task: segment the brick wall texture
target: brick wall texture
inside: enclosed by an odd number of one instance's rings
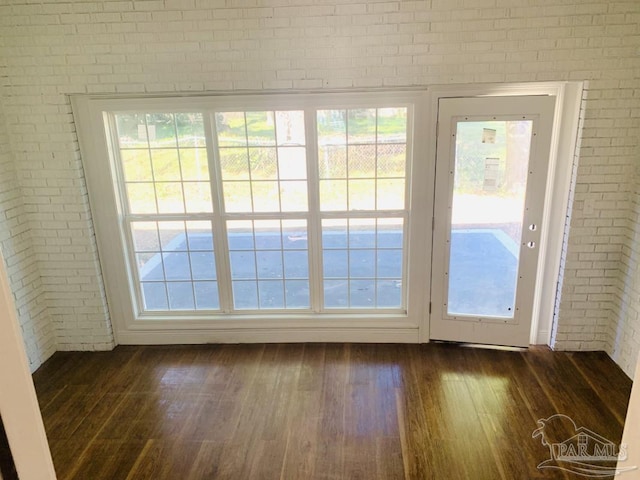
[[[638,176],[640,125],[640,1],[556,0],[428,0],[410,1],[296,0],[147,0],[125,1],[4,0],[0,5],[0,97],[3,109],[0,143],[1,192],[0,241],[8,267],[33,368],[57,349],[110,349],[113,342],[69,94],[94,93],[132,93],[355,88],[508,82],[587,80],[579,152],[554,336],[556,349],[606,349],[630,375],[640,346],[638,255]]]

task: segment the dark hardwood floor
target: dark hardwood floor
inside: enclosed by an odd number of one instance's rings
[[[447,479],[489,479],[584,478],[562,471],[536,468],[551,455],[539,438],[531,438],[539,420],[560,413],[617,444],[620,440],[632,381],[603,353],[561,353],[538,347],[522,352],[476,349],[453,345],[287,344],[138,347],[118,347],[110,353],[57,353],[33,375],[59,479]],[[572,431],[555,432],[561,440],[571,437]]]

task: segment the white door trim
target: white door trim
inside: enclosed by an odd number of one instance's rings
[[[0,359],[0,412],[19,479],[28,480],[47,480],[56,478],[51,455],[25,351],[24,344],[17,318],[13,297],[8,282],[4,260],[0,253]]]
[[[428,150],[429,158],[435,159],[436,153],[438,102],[440,98],[485,96],[536,95],[551,95],[557,98],[548,174],[540,243],[538,276],[536,281],[530,341],[531,344],[550,344],[555,309],[557,285],[559,276],[564,232],[572,179],[572,172],[579,129],[580,107],[585,86],[584,82],[542,82],[540,83],[464,85],[444,85],[431,87],[428,91],[429,133]],[[428,341],[430,318],[430,313],[427,307],[421,327],[421,342]],[[429,178],[435,178],[435,160],[429,163]]]

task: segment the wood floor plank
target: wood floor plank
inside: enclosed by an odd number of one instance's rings
[[[119,347],[112,352],[56,354],[33,376],[59,479],[142,479],[293,479],[462,479],[571,479],[569,473],[536,468],[550,454],[539,438],[531,438],[539,422],[560,412],[616,443],[620,440],[631,382],[604,353],[565,353],[537,347],[522,352],[469,348],[448,344],[406,345],[312,344],[224,345]],[[563,423],[548,433],[564,440],[571,435],[571,427]]]

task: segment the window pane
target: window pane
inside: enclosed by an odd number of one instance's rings
[[[225,182],[223,187],[225,211],[230,212],[252,212],[251,190],[251,186],[250,182]]]
[[[160,244],[158,235],[157,222],[132,222],[132,233],[135,251],[139,252],[148,251],[152,251],[156,252],[160,250]]]
[[[164,281],[165,279],[163,266],[160,252],[146,252],[142,253],[137,253],[136,257],[138,268],[138,274],[141,281]]]
[[[349,261],[350,278],[356,278],[360,277],[371,278],[376,276],[375,268],[376,266],[375,254],[375,250],[350,250]]]
[[[171,181],[180,181],[181,179],[180,164],[177,149],[153,149],[151,151],[154,179],[156,182]]]
[[[308,210],[307,189],[307,183],[300,181],[281,181],[280,185],[281,211],[286,212],[299,212]]]
[[[115,116],[118,135],[119,145],[121,149],[133,148],[148,147],[147,130],[145,118],[145,114],[119,114]]]
[[[201,113],[179,113],[175,115],[178,137],[178,144],[182,147],[192,147],[196,146],[200,147],[204,147],[206,143],[205,138],[203,117]]]
[[[260,148],[250,148],[249,151],[251,174],[251,178],[254,180],[277,180],[278,176],[278,162],[275,148],[267,147],[262,147]]]
[[[307,227],[306,220],[282,220],[282,241],[284,249],[306,250],[308,248]]]
[[[402,305],[402,284],[400,280],[380,280],[376,282],[376,289],[377,303],[378,307],[387,308],[400,308]]]
[[[305,145],[304,113],[303,111],[278,111],[276,113],[277,145]]]
[[[304,279],[309,278],[308,259],[306,249],[301,251],[287,251],[283,252],[284,262],[284,277],[292,279]]]
[[[190,251],[205,251],[209,250],[213,251],[213,240],[211,222],[207,221],[187,221],[186,224],[187,230],[188,246]]]
[[[376,174],[376,149],[375,145],[357,145],[348,147],[348,172],[349,178],[375,178]]]
[[[280,211],[280,203],[278,187],[278,182],[264,181],[260,181],[258,182],[252,182],[253,206],[253,210],[257,212],[276,212]]]
[[[252,221],[228,221],[227,226],[228,244],[230,250],[251,250],[254,248],[253,227]]]
[[[195,307],[194,302],[193,290],[191,282],[171,282],[166,284],[169,298],[169,305],[171,310],[194,310]]]
[[[281,251],[275,251],[270,250],[266,251],[256,251],[257,267],[257,276],[261,279],[274,279],[283,278],[283,268],[282,255]]]
[[[153,183],[131,183],[126,185],[127,197],[128,197],[130,214],[150,214],[157,213],[156,201],[154,185]]]
[[[376,205],[375,197],[376,197],[376,180],[348,180],[348,194],[349,210],[374,210]]]
[[[349,293],[348,289],[349,283],[347,279],[337,280],[330,280],[324,279],[324,299],[325,307],[330,308],[345,308],[349,307]]]
[[[321,179],[328,178],[347,178],[347,151],[346,146],[326,146],[319,148],[318,154],[319,156],[319,174]]]
[[[276,308],[280,309],[284,308],[284,286],[282,281],[259,281],[258,284],[259,292],[260,308]]]
[[[212,206],[210,184],[203,182],[187,182],[183,184],[185,201],[186,212],[189,213],[212,212],[213,210]]]
[[[219,151],[222,176],[223,181],[234,180],[249,180],[250,178],[248,156],[248,152],[246,148],[221,148]]]
[[[186,181],[191,180],[209,181],[208,159],[206,150],[202,148],[187,148],[183,149],[180,149],[180,158],[182,179]]]
[[[167,252],[162,254],[162,258],[165,270],[166,280],[187,280],[191,279],[191,273],[189,257],[187,252]]]
[[[402,178],[405,176],[406,154],[406,144],[386,144],[377,146],[377,176],[380,177]]]
[[[404,222],[402,218],[381,218],[377,220],[377,244],[378,248],[403,248],[403,226]]]
[[[405,183],[404,179],[381,179],[377,181],[377,210],[401,210],[405,208]]]
[[[164,282],[144,282],[141,284],[142,288],[142,293],[144,305],[144,309],[148,311],[155,311],[168,310],[168,302],[166,288]]]
[[[325,250],[323,253],[323,269],[325,278],[348,278],[349,274],[349,259],[347,250]]]
[[[348,111],[348,124],[347,128],[348,134],[348,140],[349,144],[368,143],[376,143],[376,109],[354,109]]]
[[[234,308],[239,309],[256,309],[259,307],[257,290],[257,281],[233,281],[232,285],[234,301]]]
[[[376,237],[375,233],[376,229],[376,219],[364,218],[365,219],[354,218],[348,220],[349,230],[349,248],[375,248],[376,244]]]
[[[162,251],[188,251],[185,233],[185,226],[183,221],[176,221],[172,222],[168,221],[158,222],[158,230],[159,228],[161,247]]]
[[[298,147],[283,147],[278,149],[278,170],[280,179],[284,179],[295,180],[300,179],[304,180],[307,176],[306,171],[306,152],[304,148]]]
[[[322,211],[343,211],[347,210],[347,182],[344,180],[320,180],[319,190],[320,188],[320,203]]]
[[[396,278],[402,278],[402,267],[403,261],[402,254],[402,250],[398,249],[385,249],[377,251],[377,277]]]
[[[248,145],[275,145],[275,136],[274,113],[266,111],[268,112],[246,112],[246,120],[248,140]]]
[[[308,280],[287,280],[285,283],[285,292],[286,308],[308,308],[310,304],[309,289],[309,284]]]
[[[231,274],[232,279],[256,279],[256,263],[254,251],[230,251],[229,254],[230,258]]]
[[[196,303],[196,309],[201,310],[208,309],[215,310],[219,309],[219,299],[218,286],[217,282],[194,282],[195,299]]]
[[[121,151],[120,156],[122,161],[124,172],[125,181],[130,182],[148,182],[153,180],[149,151],[146,149],[142,150],[138,149],[126,150]]]
[[[177,182],[164,182],[162,183],[156,183],[155,187],[158,206],[158,213],[184,213],[185,209],[184,206],[184,202],[182,184]]]
[[[370,279],[368,280],[350,280],[350,304],[352,308],[375,308],[375,281]]]
[[[323,248],[327,249],[340,248],[340,249],[348,247],[348,227],[347,229],[348,221],[345,219],[326,219],[322,221],[322,238]]]
[[[205,250],[200,252],[190,252],[190,260],[193,279],[200,280],[216,280],[216,269],[213,251],[206,252]]]
[[[319,145],[346,145],[346,110],[321,110],[317,112],[318,140]]]
[[[280,221],[278,220],[255,220],[254,224],[256,235],[255,237],[256,249],[265,250],[282,250],[282,241]]]
[[[177,147],[177,142],[174,115],[170,113],[155,113],[146,115],[147,123],[147,128],[149,144],[150,148],[158,148]]]
[[[247,143],[246,138],[245,117],[243,112],[219,112],[215,114],[216,124],[216,131],[219,147],[229,147],[246,146]]]
[[[407,117],[407,108],[382,108],[378,109],[377,126],[377,143],[406,143]]]

